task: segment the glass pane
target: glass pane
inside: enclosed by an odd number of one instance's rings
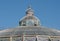
[[[48,41],[48,38],[39,36],[39,38],[37,35],[37,40],[40,41]]]
[[[34,37],[24,37],[24,41],[35,41],[37,39]]]
[[[10,41],[10,38],[0,38],[0,41]]]
[[[60,39],[59,38],[56,38],[52,39],[52,41],[60,41]]]
[[[34,21],[32,20],[27,20],[26,23],[27,26],[34,26]]]
[[[13,36],[12,41],[22,41],[22,37],[14,37]]]

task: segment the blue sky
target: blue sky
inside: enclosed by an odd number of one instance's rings
[[[31,0],[31,2],[28,0],[0,0],[0,29],[14,28],[18,26],[19,25],[19,21],[24,15],[25,17],[25,12],[30,3],[31,3],[31,5],[34,10],[35,16],[37,16],[40,20],[41,25],[49,28],[59,29],[60,31],[60,0]]]

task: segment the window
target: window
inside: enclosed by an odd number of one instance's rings
[[[27,20],[26,23],[27,26],[34,26],[34,21],[32,20]]]

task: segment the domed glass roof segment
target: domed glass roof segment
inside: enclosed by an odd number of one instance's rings
[[[26,16],[22,18],[19,22],[19,26],[40,26],[40,21],[39,20],[35,15],[34,17],[34,12],[32,8],[31,7],[30,5],[26,11]]]
[[[15,28],[13,28],[2,30],[0,32],[0,41],[60,41],[60,30],[50,29],[40,25],[40,22],[38,18],[34,16],[34,13],[32,9],[30,8],[32,7],[29,7],[26,12],[26,16],[25,16],[19,21],[19,25],[21,25]]]

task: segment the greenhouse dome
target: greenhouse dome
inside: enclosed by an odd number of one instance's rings
[[[57,30],[53,29],[43,26],[41,26],[41,23],[39,19],[35,16],[33,11],[31,7],[29,7],[26,11],[26,16],[19,20],[19,26],[15,27],[17,28],[13,28],[2,30],[0,32],[0,41],[60,41],[60,30]]]

